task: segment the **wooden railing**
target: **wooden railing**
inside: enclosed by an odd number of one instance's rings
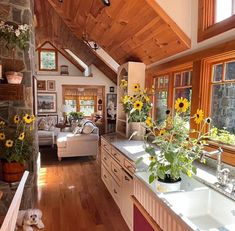
[[[24,190],[25,183],[27,179],[29,172],[27,171],[25,171],[24,175],[23,175],[19,185],[14,196],[12,201],[5,218],[1,227],[0,231],[14,231],[17,219],[19,209],[23,192]]]

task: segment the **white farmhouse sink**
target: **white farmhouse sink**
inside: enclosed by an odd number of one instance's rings
[[[221,227],[228,228],[228,230],[235,230],[235,202],[228,198],[213,190],[208,188],[207,188],[184,192],[178,192],[167,194],[163,196],[169,204],[168,205],[178,214],[182,215],[191,221],[195,226],[201,230],[217,230]],[[226,230],[225,228],[220,230]]]

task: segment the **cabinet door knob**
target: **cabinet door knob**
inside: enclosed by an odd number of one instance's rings
[[[114,188],[114,193],[117,194],[117,192]]]
[[[107,177],[104,173],[104,178],[108,178]]]
[[[114,171],[115,172],[117,173],[118,172],[115,168]]]
[[[125,180],[128,181],[130,181],[128,177],[126,176],[125,175]]]
[[[107,158],[105,157],[104,156],[104,160],[107,161]]]

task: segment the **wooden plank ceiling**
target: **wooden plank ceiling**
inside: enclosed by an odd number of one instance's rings
[[[44,43],[48,41],[51,42],[61,53],[66,48],[70,50],[76,55],[85,63],[89,66],[89,65],[93,64],[109,78],[115,83],[117,82],[117,76],[116,72],[112,69],[101,59],[97,56],[95,52],[91,49],[78,37],[72,33],[70,29],[52,7],[47,0],[40,1],[35,1],[36,28],[36,43],[38,48]],[[74,3],[77,1],[73,1]]]
[[[141,61],[147,64],[150,64],[185,50],[191,46],[191,41],[185,34],[161,8],[154,0],[110,0],[112,6],[105,7],[101,0],[65,0],[61,2],[57,0],[47,0],[60,16],[73,33],[80,39],[85,32],[88,35],[89,39],[95,41],[110,55],[120,64],[129,61]],[[70,39],[71,34],[61,33],[65,40]],[[61,26],[58,22],[55,26],[53,22],[53,27],[60,27],[56,29],[61,31]],[[39,9],[48,22],[48,20],[44,13],[45,9]],[[38,3],[43,1],[34,1]]]

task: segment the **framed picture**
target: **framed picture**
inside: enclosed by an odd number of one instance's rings
[[[98,110],[101,111],[102,111],[102,105],[98,105]]]
[[[50,91],[55,91],[55,84],[56,84],[55,80],[48,80],[47,83],[47,90]]]
[[[44,80],[37,80],[37,90],[40,91],[46,91],[46,81]]]
[[[111,104],[109,103],[113,103],[113,104],[116,109],[117,105],[117,94],[107,94],[107,105],[106,103],[107,107]]]
[[[61,75],[69,75],[68,66],[66,65],[61,65],[60,67],[61,69],[61,73],[60,71]]]
[[[58,57],[57,50],[53,49],[44,48],[40,48],[38,51],[38,56],[39,62],[38,60],[39,66],[39,71],[57,71],[58,69]]]
[[[114,92],[114,87],[110,87],[110,92]]]
[[[55,113],[57,112],[57,97],[56,93],[44,92],[46,93],[38,93],[37,96],[38,114]]]

